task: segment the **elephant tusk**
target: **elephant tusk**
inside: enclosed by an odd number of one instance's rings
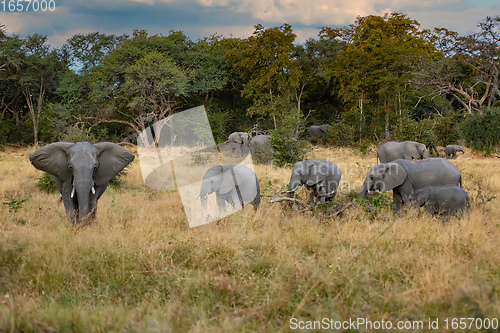
[[[74,196],[75,192],[75,187],[73,187],[71,192],[70,196],[71,200]]]
[[[287,191],[280,192],[283,194],[286,193],[292,193],[296,191],[296,189],[300,186],[298,185],[296,186],[295,187],[295,188],[291,190]]]
[[[94,196],[96,192],[95,193],[95,188],[96,187],[92,186],[91,191]]]
[[[193,198],[196,199],[200,197],[200,195],[198,195]]]

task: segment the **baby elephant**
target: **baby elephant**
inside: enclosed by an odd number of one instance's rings
[[[428,186],[418,190],[416,190],[409,196],[409,200],[416,203],[418,207],[426,206],[427,211],[434,214],[451,215],[455,215],[463,213],[469,200],[467,193],[460,187],[455,185],[447,185],[443,186]]]
[[[457,155],[457,152],[462,152],[464,155],[464,150],[462,146],[458,145],[447,145],[444,150],[446,157],[446,159],[450,159],[451,158],[456,159]]]

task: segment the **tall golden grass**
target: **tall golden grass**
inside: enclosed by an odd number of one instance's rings
[[[464,187],[472,199],[467,215],[445,221],[416,209],[408,209],[397,216],[388,204],[379,205],[375,213],[365,211],[361,206],[353,208],[334,218],[325,210],[297,214],[284,203],[271,204],[266,196],[257,212],[251,206],[217,222],[189,229],[178,192],[150,190],[144,186],[138,160],[134,161],[121,188],[107,190],[99,202],[96,222],[88,228],[73,229],[67,220],[58,194],[45,194],[35,188],[34,183],[41,174],[27,160],[33,148],[5,149],[0,154],[0,237],[0,331],[67,331],[230,332],[243,331],[274,332],[291,330],[290,318],[301,320],[346,320],[360,318],[397,322],[403,320],[424,321],[424,328],[407,331],[428,331],[428,320],[440,318],[440,331],[454,331],[443,327],[444,318],[499,318],[500,314],[499,198],[492,198],[500,193],[500,160],[492,158],[480,158],[467,152],[453,161],[462,172]],[[358,189],[371,165],[376,164],[374,148],[367,156],[352,149],[317,148],[308,157],[326,158],[340,166],[343,176],[336,202],[351,200],[351,189]],[[291,168],[276,168],[270,165],[255,165],[262,189],[283,190],[288,183]],[[382,203],[392,202],[389,192],[383,199]],[[359,331],[381,331],[362,327]],[[262,191],[267,195],[276,195],[271,191]]]

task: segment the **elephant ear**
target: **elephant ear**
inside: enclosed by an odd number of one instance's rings
[[[219,186],[219,193],[221,194],[225,194],[229,193],[232,189],[234,189],[236,184],[237,185],[242,184],[243,180],[241,176],[234,168],[230,168],[229,170],[225,171],[223,175],[222,176],[222,180]]]
[[[384,188],[383,192],[391,190],[396,187],[402,184],[405,180],[407,176],[407,172],[405,170],[400,164],[396,163],[387,163],[384,170],[383,175],[383,180]]]
[[[235,141],[236,143],[243,144],[243,139],[242,135],[238,133],[235,137]]]
[[[406,145],[405,143],[403,155],[404,159],[413,160],[411,159],[416,158],[420,157],[420,154],[418,150],[416,145],[413,143],[407,143]]]
[[[72,173],[67,164],[68,162],[67,150],[74,145],[74,143],[66,142],[57,142],[55,143],[49,144],[39,149],[30,155],[29,158],[34,167],[38,169],[51,174],[66,182],[71,181]]]
[[[104,184],[134,160],[135,156],[126,149],[114,143],[108,142],[102,142],[93,145],[99,150],[98,157],[99,166],[94,174],[94,182],[98,185]]]

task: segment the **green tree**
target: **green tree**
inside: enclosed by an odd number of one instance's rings
[[[292,108],[296,90],[299,86],[299,67],[293,56],[295,52],[295,47],[293,43],[296,37],[290,25],[284,23],[281,27],[265,28],[260,24],[255,26],[254,34],[243,41],[236,50],[228,53],[229,61],[234,71],[240,74],[245,83],[243,85],[242,96],[252,100],[253,104],[247,111],[249,115],[269,116],[273,117],[275,127],[277,127],[277,119]]]
[[[422,38],[418,21],[409,19],[406,14],[394,13],[381,16],[374,16],[358,17],[354,24],[341,28],[322,28],[320,37],[333,39],[340,38],[344,44],[331,71],[332,75],[339,83],[340,89],[339,94],[345,102],[360,111],[360,124],[363,123],[363,107],[367,104],[374,113],[385,118],[385,135],[389,137],[389,122],[391,109],[396,114],[401,115],[403,109],[407,85],[411,81],[413,64],[419,61],[424,57],[431,57],[435,51],[433,45]]]

